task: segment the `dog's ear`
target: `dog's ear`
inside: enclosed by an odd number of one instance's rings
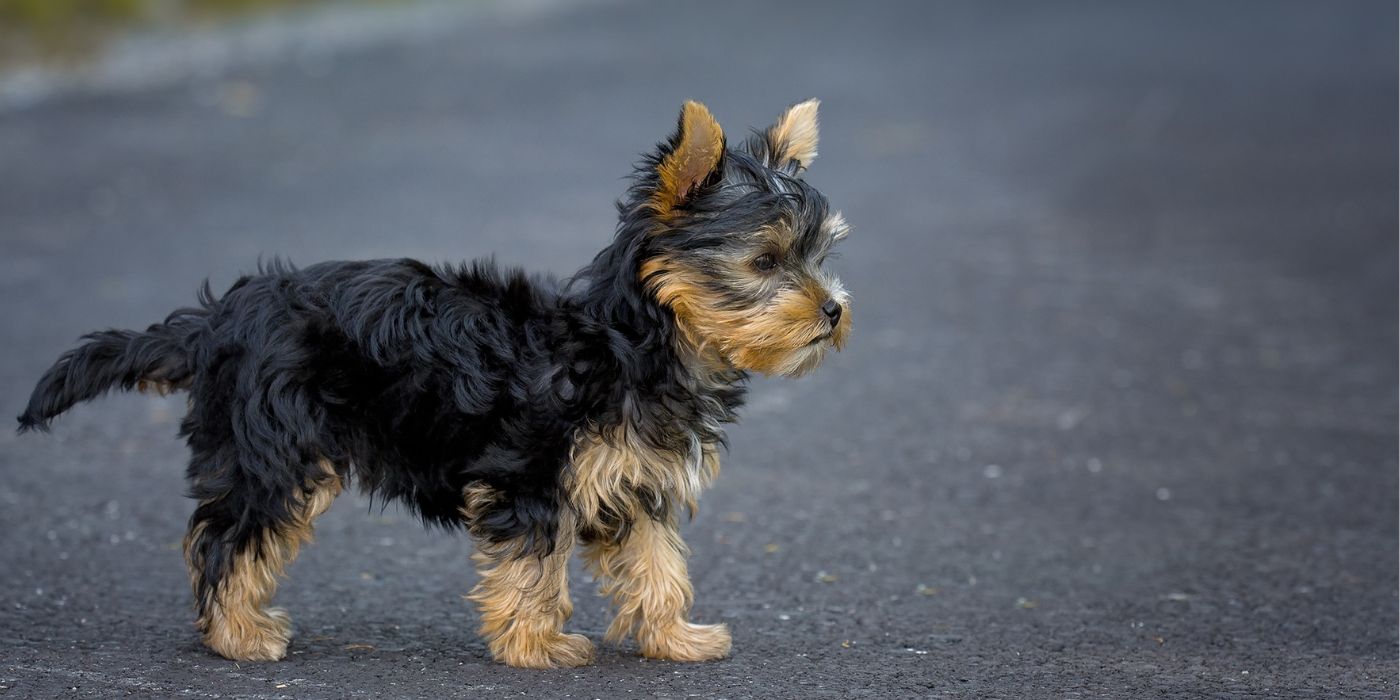
[[[769,159],[769,165],[776,167],[783,167],[793,162],[799,171],[808,168],[817,155],[818,137],[818,114],[819,100],[814,98],[793,105],[764,133]]]
[[[698,102],[688,101],[683,105],[678,121],[677,131],[662,148],[662,156],[657,165],[657,186],[653,201],[658,212],[665,214],[688,201],[696,192],[717,182],[721,178],[726,145],[722,129],[708,109]]]

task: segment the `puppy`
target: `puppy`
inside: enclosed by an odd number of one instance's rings
[[[312,532],[313,522],[351,482],[377,498],[401,501],[427,524],[464,530],[475,540],[480,579],[472,593],[493,658],[513,666],[539,668],[587,664],[594,650],[587,637],[562,631],[572,609],[566,581],[566,561],[577,547],[617,607],[607,640],[634,636],[643,656],[697,662],[729,655],[728,628],[689,622],[692,595],[679,523],[717,473],[725,424],[734,422],[750,372],[795,376],[816,368],[829,348],[840,349],[851,328],[848,293],[825,265],[830,249],[848,233],[842,217],[800,176],[818,153],[817,100],[795,104],[771,127],[732,149],[710,111],[694,101],[684,104],[675,133],[637,166],[612,243],[563,284],[496,268],[489,262],[434,267],[409,259],[323,263],[299,270],[277,262],[239,280],[219,298],[203,287],[197,307],[181,309],[144,331],[110,330],[90,334],[42,376],[20,421],[20,430],[47,430],[53,417],[112,388],[189,392],[189,411],[179,429],[193,453],[186,475],[195,507],[184,545],[203,643],[225,658],[248,661],[283,658],[292,630],[285,610],[269,607],[279,576]]]

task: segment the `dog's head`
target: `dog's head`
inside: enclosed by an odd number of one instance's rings
[[[741,370],[795,376],[817,367],[829,346],[840,350],[851,329],[850,298],[838,279],[827,267],[832,247],[849,232],[841,213],[829,209],[826,198],[800,177],[818,153],[818,101],[814,99],[792,106],[767,130],[753,134],[740,148],[728,149],[724,132],[705,106],[689,101],[682,108],[676,132],[640,165],[637,184],[621,205],[624,226],[640,231],[640,275],[644,290],[673,312],[682,341],[708,360]]]

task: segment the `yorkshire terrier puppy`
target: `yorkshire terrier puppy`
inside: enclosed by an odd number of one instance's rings
[[[311,535],[314,521],[351,482],[374,497],[402,501],[427,524],[466,530],[475,541],[480,580],[472,592],[493,658],[513,666],[539,668],[587,664],[594,650],[587,637],[562,631],[572,611],[565,563],[577,546],[617,608],[607,640],[635,636],[643,656],[682,661],[719,660],[730,653],[730,634],[724,624],[699,625],[687,620],[693,596],[679,524],[717,473],[725,423],[735,422],[749,372],[795,376],[816,368],[829,348],[840,349],[851,328],[848,293],[825,266],[830,249],[848,233],[842,217],[800,176],[818,154],[817,100],[795,104],[771,127],[732,149],[710,111],[694,101],[684,104],[676,132],[637,166],[613,242],[572,278],[560,283],[483,263],[434,267],[412,260],[328,262],[301,269],[275,263],[239,280],[220,298],[203,287],[198,307],[181,309],[144,331],[110,330],[90,334],[43,375],[19,421],[20,430],[47,430],[51,418],[112,388],[189,392],[189,410],[179,429],[193,453],[186,475],[195,507],[184,546],[204,644],[229,660],[277,660],[285,655],[292,627],[285,610],[269,607],[279,576]]]

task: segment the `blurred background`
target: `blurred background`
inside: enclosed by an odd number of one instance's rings
[[[468,543],[348,495],[327,515],[279,594],[298,630],[286,663],[237,665],[198,647],[178,543],[191,505],[182,497],[185,450],[174,436],[184,399],[116,396],[74,410],[47,436],[0,436],[0,689],[21,696],[172,695],[666,697],[1395,697],[1397,664],[1397,11],[1394,2],[798,2],[103,0],[0,0],[0,409],[17,415],[38,375],[84,331],[145,325],[190,302],[206,277],[217,291],[274,254],[295,261],[409,256],[439,262],[494,255],[502,262],[567,276],[607,243],[632,161],[669,133],[682,100],[705,101],[735,141],[805,97],[822,98],[822,151],[808,176],[854,226],[835,266],[855,298],[851,347],[803,381],[757,380],[719,480],[688,529],[699,620],[731,623],[735,657],[703,666],[638,661],[632,648],[601,647],[598,666],[555,674],[493,666],[474,630]],[[576,569],[574,630],[600,639],[609,615]]]

